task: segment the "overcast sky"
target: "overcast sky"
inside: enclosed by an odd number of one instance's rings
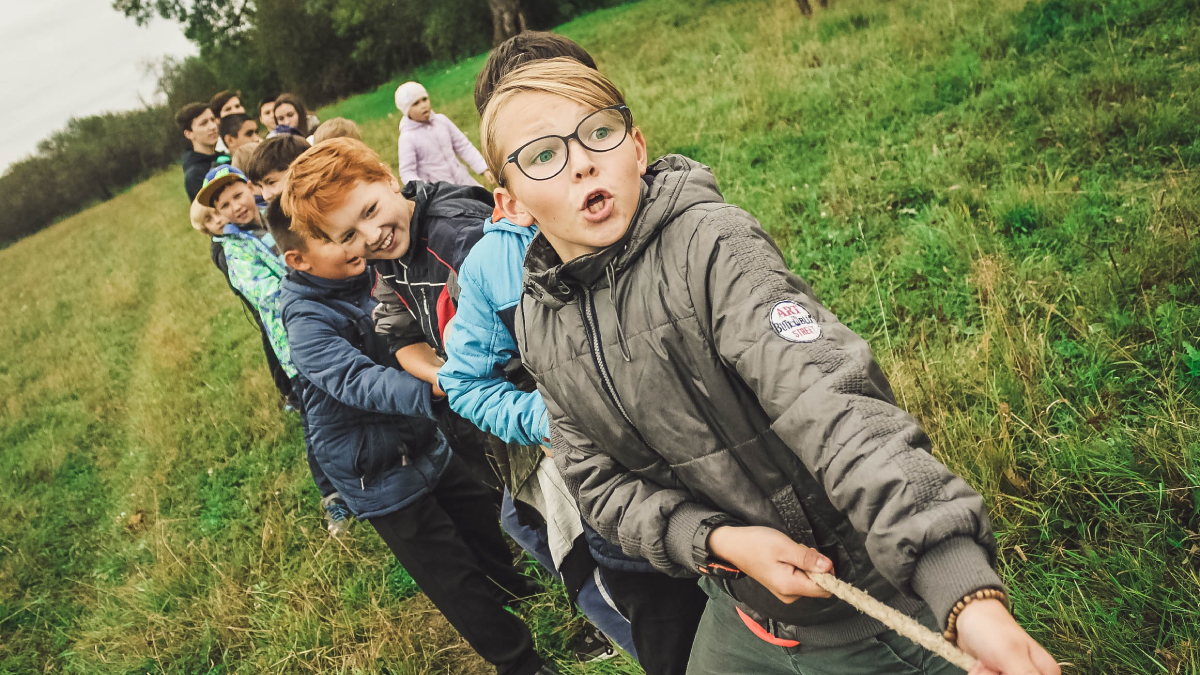
[[[154,78],[146,74],[144,64],[168,54],[178,56],[197,52],[183,36],[180,25],[158,20],[143,28],[113,9],[109,0],[0,0],[0,91],[6,93],[0,107],[0,170],[35,150],[37,142],[62,126],[71,117],[139,107],[141,100],[150,100],[154,92]]]

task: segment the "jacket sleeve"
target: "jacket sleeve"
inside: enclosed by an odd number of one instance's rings
[[[279,279],[261,270],[252,255],[248,254],[234,242],[234,247],[225,251],[230,284],[254,306],[277,359],[289,377],[294,377],[297,372],[291,359],[289,343],[278,306],[279,288]]]
[[[374,313],[376,332],[387,339],[389,351],[394,354],[401,348],[426,341],[423,331],[419,323],[395,291],[381,278],[377,277],[373,294],[378,303]]]
[[[417,160],[415,144],[414,140],[409,136],[401,134],[398,141],[398,169],[401,186],[411,181],[420,179],[417,172]]]
[[[598,449],[571,421],[539,385],[551,417],[551,437],[554,461],[571,493],[579,505],[582,517],[607,541],[619,544],[625,555],[645,558],[657,569],[676,577],[699,576],[692,550],[692,540],[702,521],[720,513],[696,501],[684,490],[672,489],[641,477]]]
[[[517,346],[501,321],[478,280],[473,259],[469,255],[458,277],[459,295],[453,330],[446,345],[447,361],[438,374],[439,384],[447,394],[450,408],[479,427],[505,441],[530,446],[541,446],[549,435],[549,423],[545,405],[539,393],[521,391],[504,376],[503,366],[518,355]]]
[[[487,169],[486,162],[478,150],[467,137],[447,116],[445,120],[449,127],[453,147],[456,155],[469,165],[476,174],[482,175]]]
[[[353,346],[323,317],[315,303],[297,302],[288,306],[285,316],[288,337],[293,347],[292,354],[294,364],[308,381],[345,405],[372,412],[432,418],[431,386],[398,369],[379,365]]]
[[[878,570],[896,587],[917,592],[944,622],[953,604],[966,594],[985,587],[1004,587],[991,567],[996,545],[982,497],[931,455],[930,440],[915,419],[896,405],[888,382],[865,340],[843,325],[789,269],[773,241],[750,215],[732,206],[713,212],[698,228],[688,248],[686,275],[694,306],[718,354],[755,393],[772,422],[772,429],[823,485],[831,501],[866,538],[865,546]]]

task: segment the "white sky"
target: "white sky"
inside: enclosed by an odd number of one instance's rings
[[[154,79],[145,72],[145,64],[168,54],[178,56],[197,53],[195,47],[184,38],[180,25],[157,19],[144,29],[112,8],[109,0],[0,0],[0,90],[5,93],[0,105],[0,170],[35,150],[37,142],[63,126],[68,119],[106,111],[132,109],[153,97]]]

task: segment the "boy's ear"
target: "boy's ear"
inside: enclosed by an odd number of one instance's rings
[[[648,165],[647,143],[644,136],[639,128],[635,126],[632,130],[632,138],[634,142],[637,162],[639,169],[639,175],[645,175]]]
[[[381,164],[387,172],[389,177],[389,185],[394,192],[399,193],[402,187],[399,181],[389,165],[381,162]]]
[[[304,258],[303,252],[295,250],[289,250],[284,253],[284,260],[287,265],[292,268],[301,271],[309,271],[311,267]]]
[[[525,207],[523,203],[510,193],[507,188],[499,187],[494,190],[494,200],[504,217],[514,224],[523,227],[529,227],[535,224],[535,220],[533,216]]]

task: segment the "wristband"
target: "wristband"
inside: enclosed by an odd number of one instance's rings
[[[728,579],[735,579],[745,576],[743,572],[732,565],[713,556],[709,548],[708,541],[713,530],[723,526],[741,526],[740,522],[728,515],[722,514],[707,518],[701,522],[693,538],[693,559],[698,572],[703,576],[710,576]]]

